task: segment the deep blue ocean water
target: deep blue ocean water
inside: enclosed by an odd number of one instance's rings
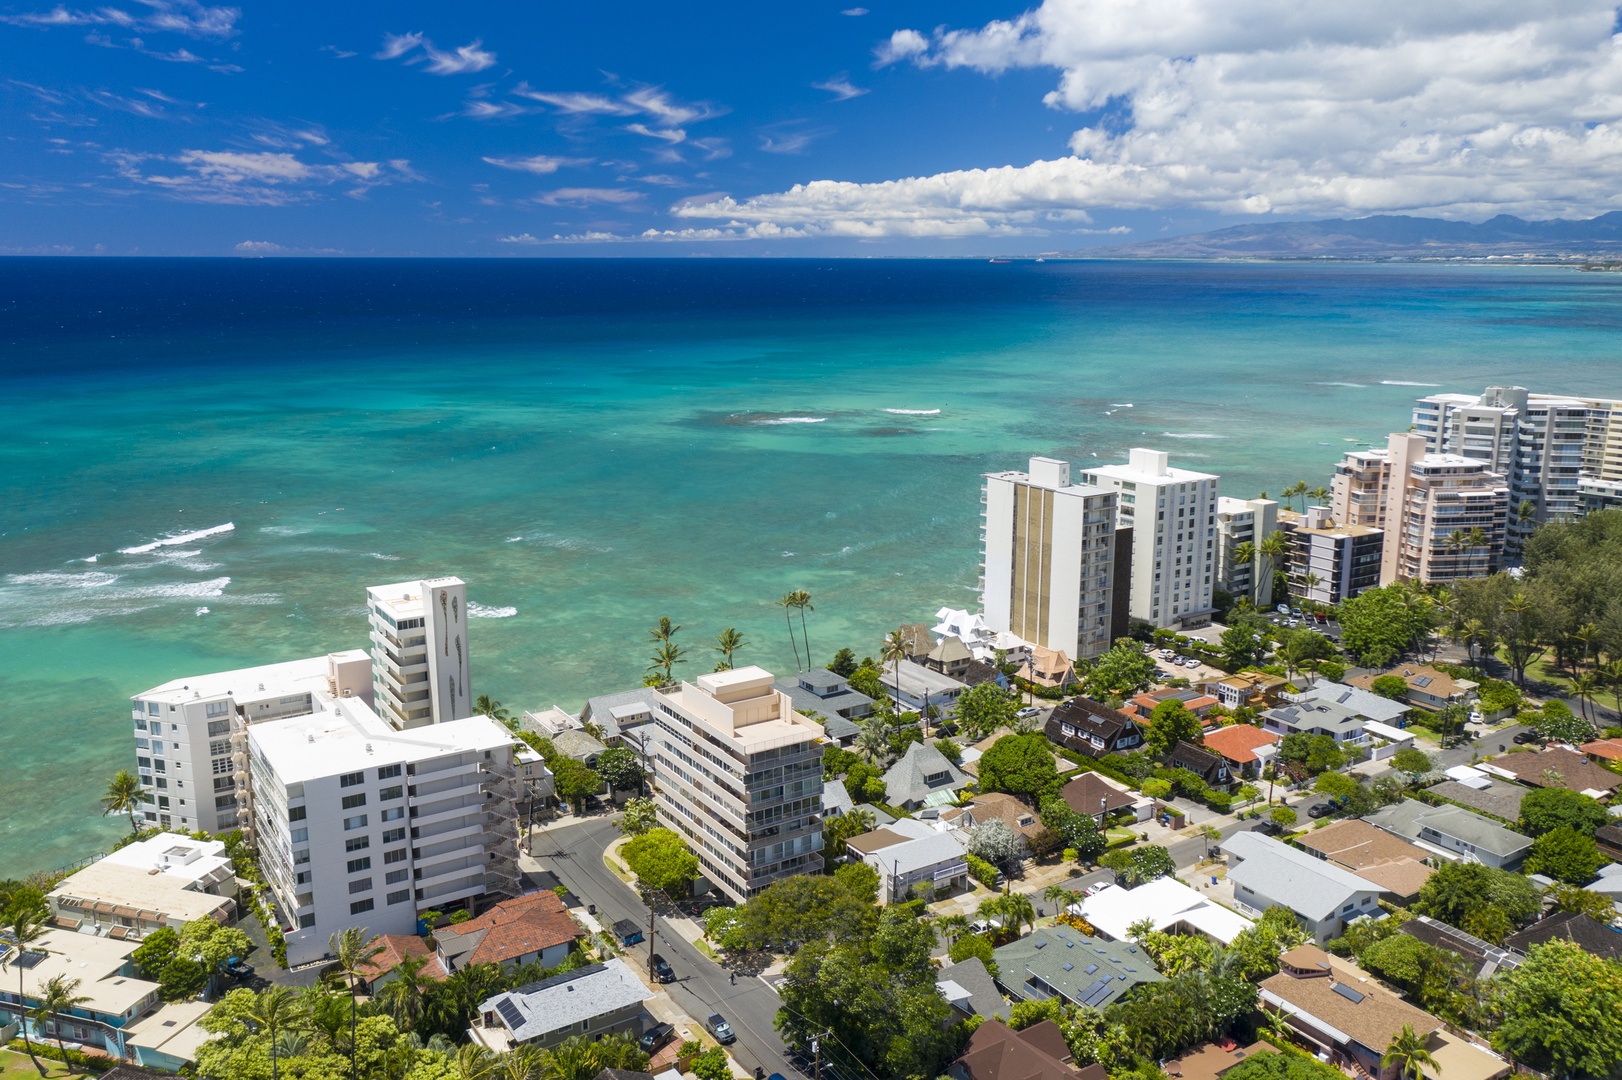
[[[464,576],[482,619],[471,644],[475,687],[517,709],[565,706],[638,683],[650,652],[644,630],[663,614],[682,624],[689,678],[714,666],[714,634],[735,625],[751,642],[739,657],[788,673],[794,665],[777,597],[796,587],[812,591],[811,642],[821,662],[842,644],[870,654],[893,625],[975,603],[979,475],[1044,453],[1082,461],[1121,459],[1134,444],[1168,449],[1178,464],[1220,473],[1229,495],[1325,483],[1338,456],[1407,426],[1413,396],[1503,382],[1622,396],[1622,276],[1502,266],[909,261],[464,261],[0,260],[0,761],[0,876],[57,865],[97,849],[122,826],[96,812],[105,777],[129,762],[128,695],[174,676],[365,645],[364,586],[442,573]],[[165,547],[148,545],[229,524],[234,528]]]

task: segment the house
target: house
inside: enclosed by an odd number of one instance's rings
[[[1509,970],[1519,966],[1524,959],[1517,954],[1473,936],[1446,923],[1423,916],[1415,916],[1402,924],[1398,930],[1427,944],[1454,953],[1467,963],[1478,979],[1485,980],[1501,970]]]
[[[200,1000],[186,1000],[167,1004],[126,1025],[121,1032],[126,1055],[142,1067],[162,1070],[167,1074],[178,1073],[194,1062],[198,1049],[216,1035],[204,1029],[200,1022],[209,1012],[213,1003]]]
[[[1521,954],[1529,954],[1532,947],[1556,940],[1563,940],[1573,943],[1592,955],[1615,961],[1622,960],[1622,933],[1581,912],[1564,912],[1551,915],[1509,936],[1505,941],[1505,946]]]
[[[1592,760],[1600,760],[1612,762],[1622,762],[1622,739],[1613,738],[1591,741],[1583,744],[1581,750]]]
[[[825,668],[814,668],[790,678],[777,679],[775,686],[789,695],[795,711],[805,714],[818,714],[827,721],[836,717],[848,721],[869,715],[872,711],[874,702],[871,698],[851,688],[847,678]],[[855,724],[848,724],[853,738],[856,730]],[[838,741],[839,736],[829,733]]]
[[[1233,724],[1208,730],[1204,737],[1204,746],[1208,750],[1221,755],[1228,764],[1230,772],[1243,779],[1250,779],[1260,776],[1267,762],[1275,755],[1281,736],[1247,724]]]
[[[1376,903],[1383,889],[1339,867],[1273,839],[1253,832],[1240,832],[1223,841],[1221,847],[1228,857],[1228,880],[1233,886],[1235,902],[1242,912],[1259,915],[1274,905],[1291,909],[1314,940],[1321,944],[1342,935],[1346,923],[1360,916],[1380,914]]]
[[[1289,684],[1287,679],[1257,671],[1245,671],[1219,679],[1209,679],[1199,684],[1199,688],[1205,693],[1217,698],[1224,707],[1230,710],[1246,707],[1257,709],[1265,708],[1279,703],[1286,688]]]
[[[947,635],[940,638],[931,650],[922,659],[921,664],[929,668],[954,679],[961,679],[962,674],[974,660],[970,649],[963,639],[953,635]]]
[[[1222,1044],[1206,1043],[1183,1053],[1180,1057],[1166,1060],[1162,1066],[1162,1071],[1173,1080],[1218,1080],[1243,1061],[1255,1054],[1273,1052],[1274,1047],[1264,1042],[1257,1042],[1241,1049],[1224,1040]]]
[[[1063,1033],[1050,1019],[1015,1032],[999,1019],[988,1019],[972,1033],[962,1053],[948,1068],[947,1075],[954,1080],[1108,1080],[1104,1067],[1095,1063],[1080,1069],[1075,1066]]]
[[[1209,726],[1208,715],[1221,703],[1213,696],[1194,689],[1163,687],[1139,693],[1122,706],[1122,712],[1139,720],[1146,720],[1158,705],[1167,700],[1179,701]]]
[[[1378,1080],[1398,1080],[1398,1065],[1384,1066],[1381,1061],[1394,1038],[1409,1027],[1425,1044],[1441,1069],[1426,1068],[1427,1080],[1492,1080],[1509,1072],[1510,1065],[1493,1054],[1446,1030],[1442,1020],[1413,1006],[1380,985],[1362,969],[1311,945],[1302,945],[1283,954],[1279,973],[1261,982],[1259,990],[1261,1008],[1284,1016],[1295,1038],[1315,1054],[1346,1071]]]
[[[825,819],[837,816],[854,809],[854,802],[841,779],[823,781],[822,812]]]
[[[231,860],[225,856],[223,840],[199,840],[187,835],[165,832],[114,851],[62,880],[47,896],[55,926],[134,941],[164,926],[178,930],[187,922],[206,917],[225,924],[236,913],[236,878]]]
[[[970,688],[989,682],[1005,690],[1011,689],[1008,679],[999,668],[990,663],[972,659],[956,677]]]
[[[1075,681],[1074,664],[1064,651],[1049,649],[1032,645],[1029,657],[1020,667],[1017,675],[1034,684],[1049,687],[1068,687]]]
[[[583,1035],[594,1041],[609,1033],[640,1033],[645,1015],[643,1003],[654,996],[621,959],[615,958],[495,995],[481,1002],[469,1033],[473,1041],[499,1054],[519,1045],[553,1046],[571,1035]]]
[[[942,811],[939,820],[965,832],[991,819],[1001,820],[1023,841],[1027,856],[1031,851],[1031,841],[1043,832],[1044,828],[1034,812],[1015,796],[1002,793],[987,793],[976,796],[965,806]]]
[[[1288,699],[1300,701],[1326,701],[1343,706],[1370,722],[1401,728],[1410,712],[1410,706],[1404,702],[1388,699],[1362,687],[1324,680],[1295,695],[1286,695]]]
[[[1456,678],[1428,664],[1407,664],[1382,672],[1357,676],[1349,680],[1349,685],[1370,691],[1375,680],[1386,675],[1396,675],[1404,679],[1408,687],[1405,700],[1411,705],[1433,711],[1455,704],[1469,704],[1475,700],[1478,683],[1465,679]]]
[[[613,694],[596,696],[588,699],[579,717],[579,726],[592,725],[604,733],[604,741],[612,746],[622,736],[653,721],[653,688],[640,687]]]
[[[954,892],[966,886],[968,881],[966,834],[954,829],[937,829],[924,821],[904,818],[847,840],[847,851],[874,868],[880,876],[879,902],[887,904],[926,892],[933,896]]]
[[[523,712],[519,720],[519,729],[553,740],[564,731],[582,729],[583,720],[555,705],[544,710]]]
[[[1340,746],[1361,746],[1368,741],[1365,719],[1347,706],[1324,700],[1291,702],[1270,708],[1261,714],[1262,728],[1283,736],[1298,733],[1329,736]]]
[[[1610,863],[1600,869],[1597,879],[1582,887],[1589,891],[1601,894],[1611,899],[1618,914],[1622,914],[1622,864]],[[1608,826],[1596,831],[1596,837],[1607,829],[1615,831],[1614,827]],[[1600,844],[1601,853],[1606,851],[1605,844]]]
[[[1419,891],[1434,870],[1424,863],[1432,854],[1401,838],[1378,828],[1360,819],[1345,819],[1306,833],[1296,841],[1301,848],[1321,859],[1331,862],[1385,889],[1398,905],[1407,906],[1417,899]]]
[[[537,961],[547,969],[561,963],[579,940],[589,935],[569,913],[560,898],[549,890],[541,890],[495,904],[481,914],[462,923],[443,926],[434,931],[438,960],[445,971],[451,973],[473,964],[494,964],[509,968]]]
[[[130,957],[138,942],[56,928],[47,930],[24,951],[0,941],[4,986],[0,988],[0,1027],[18,1021],[17,995],[20,988],[27,1015],[40,1005],[43,987],[54,977],[78,981],[76,993],[86,998],[68,1017],[55,1015],[44,1021],[30,1017],[25,1021],[35,1039],[63,1037],[68,1043],[81,1043],[93,1050],[120,1058],[123,1030],[160,1007],[159,984],[131,976]]]
[[[555,794],[555,778],[541,754],[527,744],[519,743],[513,749],[517,781],[520,789],[519,800],[521,804],[527,802],[532,810],[535,803],[548,801]]]
[[[1484,814],[1510,822],[1518,821],[1521,802],[1528,793],[1528,788],[1504,778],[1495,778],[1484,771],[1466,766],[1452,766],[1445,773],[1451,778],[1426,789],[1432,794],[1447,801]]]
[[[1072,812],[1092,816],[1101,828],[1107,817],[1119,811],[1130,810],[1138,821],[1146,820],[1153,812],[1152,800],[1133,794],[1100,773],[1085,771],[1066,783],[1059,793]]]
[[[1614,861],[1622,862],[1622,826],[1614,824],[1608,824],[1595,830],[1593,837],[1600,852]]]
[[[376,944],[382,949],[376,956],[361,965],[356,988],[371,997],[396,974],[394,968],[408,959],[425,961],[420,971],[420,976],[436,981],[442,981],[448,974],[434,952],[430,949],[423,938],[413,935],[388,934],[376,936]]]
[[[926,805],[939,806],[955,803],[958,791],[970,784],[970,779],[931,744],[918,742],[909,745],[905,753],[883,776],[888,804],[910,810]]]
[[[1385,807],[1366,817],[1367,821],[1390,833],[1409,840],[1421,848],[1456,861],[1471,861],[1502,869],[1513,869],[1519,865],[1533,844],[1531,839],[1508,829],[1475,812],[1453,805],[1432,807],[1411,798]]]
[[[1504,754],[1488,763],[1493,769],[1509,774],[1522,783],[1537,787],[1562,787],[1599,799],[1608,798],[1622,783],[1622,775],[1589,762],[1583,755],[1562,747],[1551,747],[1540,752]]]
[[[1224,791],[1231,785],[1231,777],[1226,760],[1223,756],[1198,745],[1180,739],[1167,755],[1164,763],[1170,768],[1187,770],[1194,773],[1211,788]]]
[[[934,641],[929,627],[924,624],[903,624],[897,629],[908,658],[915,658],[926,656],[934,646]]]
[[[1056,744],[1096,758],[1113,753],[1122,753],[1140,749],[1143,744],[1143,733],[1137,722],[1118,711],[1084,697],[1074,697],[1058,706],[1049,716],[1044,729],[1048,738]]]
[[[561,755],[578,761],[590,768],[595,767],[599,757],[608,747],[589,733],[580,729],[567,729],[552,737],[553,748]]]
[[[1031,644],[1011,632],[993,630],[983,614],[972,614],[965,610],[943,607],[936,612],[937,624],[928,630],[935,638],[956,637],[965,643],[976,660],[989,666],[999,663],[1023,664],[1029,659]]]
[[[955,710],[956,702],[968,688],[965,684],[913,661],[904,660],[897,664],[890,665],[889,670],[882,673],[880,681],[896,700],[908,708],[922,713],[926,708],[934,708],[939,716],[947,716]]]
[[[1010,997],[1026,1002],[1058,997],[1073,1005],[1083,1005],[1102,1010],[1141,984],[1164,981],[1148,955],[1137,945],[1124,941],[1110,941],[1088,936],[1069,926],[1040,927],[1030,934],[992,951],[998,969],[997,982]]]
[[[1119,941],[1130,940],[1130,926],[1144,919],[1151,920],[1154,930],[1182,934],[1198,934],[1223,945],[1230,944],[1238,934],[1252,925],[1251,920],[1219,904],[1173,877],[1167,875],[1129,890],[1110,883],[1070,908],[1107,938]]]
[[[958,1013],[960,1020],[978,1015],[990,1020],[1007,1020],[1010,1016],[1010,1007],[983,962],[977,957],[969,957],[962,961],[948,964],[940,969],[936,977],[936,987]]]

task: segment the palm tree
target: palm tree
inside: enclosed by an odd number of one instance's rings
[[[1319,505],[1325,505],[1331,496],[1331,492],[1327,489],[1320,485],[1305,493]]]
[[[1043,899],[1055,905],[1056,914],[1063,913],[1069,906],[1080,903],[1083,897],[1081,892],[1071,889],[1060,883],[1055,883],[1043,890]]]
[[[297,1057],[303,1056],[310,1051],[311,1041],[307,1033],[300,1031],[284,1030],[272,1041],[273,1061],[273,1071],[275,1059]]]
[[[902,660],[907,659],[909,654],[906,637],[899,628],[886,635],[881,647],[881,662],[892,664],[895,689],[895,698],[899,702],[899,665]]]
[[[1575,676],[1572,682],[1572,692],[1579,699],[1582,715],[1585,720],[1589,719],[1589,703],[1599,689],[1599,679],[1594,673],[1585,672]]]
[[[1322,579],[1313,572],[1309,571],[1306,575],[1303,580],[1304,599],[1313,600],[1311,594],[1313,589],[1322,583]]]
[[[1017,934],[1020,925],[1027,925],[1034,931],[1036,914],[1033,902],[1026,893],[1011,892],[1002,897],[1002,911],[1014,925]]]
[[[258,994],[245,1017],[258,1030],[268,1034],[272,1080],[279,1080],[278,1064],[282,1035],[298,1032],[307,1025],[307,1017],[290,990],[282,986],[273,986]]]
[[[1305,509],[1304,497],[1308,490],[1305,481],[1297,481],[1292,485],[1285,487],[1282,493],[1284,498],[1288,500],[1297,496],[1303,496],[1302,512],[1304,515]]]
[[[497,1065],[495,1056],[489,1049],[477,1044],[470,1043],[459,1046],[456,1050],[453,1065],[454,1071],[459,1080],[489,1080]]]
[[[1251,571],[1251,595],[1249,599],[1254,603],[1255,591],[1255,572],[1256,550],[1255,544],[1247,540],[1234,546],[1231,550],[1229,556],[1230,562],[1236,567],[1248,567]]]
[[[683,628],[673,623],[668,617],[660,617],[656,626],[650,629],[648,633],[651,641],[663,644],[671,642],[674,634]]]
[[[393,978],[380,989],[377,995],[378,1002],[394,1019],[402,1032],[416,1028],[425,1013],[430,980],[420,973],[429,963],[428,957],[405,957],[393,969]]]
[[[790,632],[791,645],[795,653],[797,670],[804,670],[800,660],[800,655],[798,642],[794,635],[792,618],[789,611],[796,605],[796,595],[793,591],[786,594],[779,600],[774,602],[784,610],[786,624]]]
[[[1582,651],[1579,660],[1579,664],[1588,660],[1590,653],[1594,651],[1595,647],[1601,636],[1600,628],[1596,624],[1589,622],[1578,627],[1572,634],[1572,638],[1582,646]]]
[[[959,913],[941,917],[934,922],[937,930],[946,940],[950,944],[969,931],[970,922],[967,916]]]
[[[329,937],[329,948],[348,984],[350,999],[350,1040],[349,1053],[351,1068],[351,1080],[358,1080],[356,1061],[356,1034],[357,1012],[355,990],[357,982],[371,971],[371,963],[384,948],[378,936],[368,936],[364,928],[351,927]]]
[[[665,684],[670,683],[673,679],[672,667],[676,664],[686,662],[682,654],[683,650],[672,642],[664,642],[650,659],[650,664],[647,670],[651,673],[661,673]]]
[[[104,816],[123,813],[128,815],[133,833],[139,833],[139,828],[136,817],[136,810],[148,799],[138,776],[126,770],[120,770],[110,780],[105,794],[102,800]]]
[[[880,767],[887,763],[890,753],[889,735],[884,725],[874,719],[870,719],[857,736],[853,744],[854,751],[870,764]]]
[[[81,984],[81,979],[66,979],[60,974],[49,979],[40,989],[39,1004],[31,1015],[41,1025],[53,1017],[60,1051],[71,1075],[73,1068],[66,1052],[63,1017],[69,1016],[74,1008],[92,1000],[89,996],[74,993]]]
[[[1269,589],[1269,600],[1271,600],[1271,586],[1273,574],[1280,561],[1289,553],[1289,542],[1284,530],[1276,530],[1262,539],[1255,549],[1264,560],[1265,576]],[[1260,606],[1261,586],[1261,577],[1256,583],[1256,598],[1253,602]]]
[[[788,595],[793,607],[799,611],[802,630],[801,635],[805,648],[805,662],[808,669],[811,665],[811,659],[812,653],[810,648],[805,616],[807,610],[815,611],[811,601],[811,592],[801,589],[793,591]]]
[[[1211,845],[1220,842],[1223,838],[1220,828],[1207,824],[1200,826],[1198,830],[1201,836],[1206,840],[1207,846],[1207,856],[1211,855]]]
[[[5,914],[4,925],[16,949],[13,960],[17,968],[19,1013],[24,999],[24,976],[26,969],[22,962],[23,955],[29,945],[37,941],[45,932],[48,909],[31,897],[25,896],[13,899]],[[28,1055],[41,1076],[46,1075],[46,1070],[34,1055],[26,1022],[20,1022],[20,1026]]]
[[[1599,672],[1613,693],[1618,714],[1622,716],[1622,659],[1613,659],[1603,666]]]
[[[538,1047],[531,1045],[519,1045],[499,1056],[494,1063],[493,1074],[497,1080],[543,1080],[543,1051]]]
[[[746,644],[744,636],[734,628],[728,627],[717,636],[717,646],[712,646],[713,650],[723,654],[724,669],[731,669],[734,665],[734,653]]]
[[[1426,1047],[1425,1041],[1417,1036],[1411,1024],[1404,1024],[1400,1033],[1393,1037],[1381,1060],[1382,1069],[1397,1065],[1399,1080],[1421,1080],[1423,1067],[1428,1065],[1433,1073],[1440,1073],[1441,1068]]]
[[[509,711],[499,701],[492,699],[488,694],[481,694],[475,699],[474,710],[476,714],[486,716],[509,727],[513,727],[513,719]]]

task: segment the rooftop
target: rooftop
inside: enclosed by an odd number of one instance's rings
[[[1622,761],[1622,739],[1612,738],[1608,739],[1591,741],[1582,745],[1581,750],[1592,759],[1598,759],[1612,761]]]
[[[1204,735],[1204,744],[1206,748],[1220,754],[1230,761],[1241,764],[1262,760],[1262,756],[1257,753],[1257,749],[1275,747],[1282,739],[1278,734],[1266,731],[1248,724],[1239,723],[1210,730]]]
[[[968,777],[931,744],[919,742],[909,745],[906,752],[883,776],[887,799],[890,805],[902,806],[923,800],[931,794],[940,791],[953,792],[970,784]]]
[[[446,972],[422,938],[414,935],[388,935],[378,935],[377,942],[383,949],[374,958],[361,966],[361,977],[369,981],[391,971],[408,957],[428,961],[419,973],[424,977],[438,981],[446,978]]]
[[[1584,793],[1598,793],[1600,797],[1622,785],[1622,776],[1588,761],[1579,753],[1560,747],[1550,747],[1539,752],[1506,754],[1492,760],[1491,764],[1514,775],[1524,783],[1539,787],[1561,787]]]
[[[806,743],[823,737],[824,728],[794,710],[792,700],[774,685],[774,675],[758,666],[750,666],[702,675],[695,682],[683,682],[671,690],[656,692],[658,698],[703,724],[710,734],[732,743],[736,751],[744,755]]]
[[[1371,721],[1389,724],[1398,721],[1410,712],[1411,708],[1407,703],[1386,698],[1361,687],[1336,682],[1320,681],[1308,688],[1300,696],[1315,701],[1325,701],[1340,705]]]
[[[1411,798],[1385,807],[1368,816],[1366,820],[1387,831],[1411,840],[1419,841],[1427,829],[1448,837],[1463,841],[1504,860],[1531,848],[1531,839],[1507,829],[1483,816],[1459,806],[1449,805],[1432,807]]]
[[[620,959],[614,958],[493,996],[478,1005],[487,1022],[497,1021],[510,1031],[515,1042],[525,1042],[647,1000],[654,996]]]
[[[350,698],[332,701],[330,709],[249,727],[249,739],[283,782],[289,784],[335,775],[357,764],[376,766],[411,763],[462,752],[490,750],[514,745],[514,737],[504,725],[481,715],[403,731],[393,729],[358,700]]]
[[[1101,812],[1107,813],[1134,806],[1138,798],[1110,783],[1107,778],[1094,772],[1083,772],[1065,784],[1060,794],[1072,811],[1095,816]]]
[[[1325,700],[1314,700],[1309,702],[1281,705],[1268,709],[1262,715],[1264,720],[1271,720],[1296,730],[1306,730],[1321,729],[1345,735],[1362,730],[1365,720],[1358,712],[1339,703]]]
[[[123,974],[130,955],[138,943],[53,928],[48,930],[29,948],[29,955],[39,959],[32,965],[21,969],[26,996],[37,998],[41,988],[55,976],[81,981],[77,992],[90,998],[85,1007],[94,1011],[112,1014],[125,1014],[158,992],[158,984]],[[16,990],[17,967],[8,963],[7,976],[12,992]]]
[[[1251,832],[1240,832],[1221,842],[1222,850],[1241,859],[1236,865],[1229,865],[1228,880],[1251,889],[1270,900],[1289,906],[1302,916],[1314,920],[1324,919],[1337,911],[1354,895],[1371,891],[1372,884],[1339,867],[1266,836]]]
[[[1467,783],[1451,779],[1432,786],[1428,790],[1439,797],[1477,811],[1510,821],[1518,821],[1520,804],[1528,792],[1528,788],[1502,780],[1486,780],[1483,773],[1483,779]]]
[[[1348,681],[1351,685],[1361,689],[1370,689],[1375,679],[1388,675],[1396,675],[1403,678],[1411,690],[1442,699],[1450,699],[1476,689],[1478,684],[1470,680],[1458,679],[1428,664],[1405,664],[1380,673],[1373,673],[1357,676]]]
[[[945,965],[937,972],[936,983],[942,993],[954,1006],[969,1014],[1006,1020],[1010,1014],[1010,1008],[983,962],[977,957],[970,957],[962,961]]]
[[[1407,1024],[1422,1038],[1443,1025],[1441,1020],[1403,1001],[1399,996],[1381,987],[1366,971],[1340,959],[1313,949],[1331,974],[1327,975],[1296,976],[1283,971],[1261,982],[1262,999],[1291,1012],[1303,1012],[1379,1054],[1383,1052]]]
[[[1420,863],[1430,855],[1426,851],[1361,819],[1345,819],[1306,833],[1298,841],[1301,847],[1320,853],[1348,870],[1359,871],[1365,868],[1406,860]]]
[[[84,868],[64,880],[51,891],[49,898],[63,916],[74,917],[80,914],[138,919],[143,912],[150,923],[158,920],[186,922],[211,917],[223,923],[235,907],[235,901],[229,897],[187,888],[189,881],[130,865],[122,865],[103,859]]]
[[[901,695],[921,700],[926,693],[932,698],[942,698],[961,692],[965,687],[960,681],[910,660],[904,660],[897,666],[892,664],[892,669],[881,674],[880,682],[889,689],[899,685]]]
[[[1217,480],[1217,475],[1169,466],[1168,452],[1142,448],[1132,448],[1129,452],[1127,463],[1088,467],[1085,471],[1086,476],[1104,476],[1115,479],[1142,483],[1163,484]]]
[[[367,597],[369,602],[386,610],[397,619],[421,617],[425,614],[422,600],[424,592],[441,587],[463,586],[465,582],[455,577],[442,577],[415,581],[403,582],[367,587]]]
[[[1504,943],[1507,947],[1521,953],[1529,953],[1533,946],[1556,940],[1565,940],[1575,944],[1590,954],[1613,960],[1622,960],[1622,933],[1582,913],[1567,912],[1554,914],[1510,936]]]
[[[526,955],[573,942],[587,935],[568,912],[560,898],[550,890],[542,890],[495,904],[479,915],[462,923],[442,927],[434,932],[440,953],[449,961],[453,970],[472,964],[486,963],[501,964],[514,961]]]
[[[952,1065],[954,1074],[961,1073],[973,1080],[1106,1080],[1107,1075],[1102,1066],[1093,1063],[1080,1070],[1070,1063],[1070,1056],[1062,1034],[1050,1020],[1016,1032],[997,1019],[990,1019],[976,1027],[960,1056]]]
[[[214,1036],[197,1023],[209,1012],[213,1003],[205,1001],[182,1001],[165,1004],[155,1011],[128,1024],[122,1029],[126,1044],[130,1047],[153,1051],[183,1061],[193,1061],[199,1047]]]
[[[1135,944],[1087,936],[1068,926],[1040,927],[1029,935],[994,950],[999,984],[1021,1000],[1060,995],[1072,1002],[1103,1009],[1140,984],[1164,981],[1147,954]]]
[[[1253,925],[1251,920],[1219,904],[1169,875],[1128,890],[1111,884],[1080,901],[1080,914],[1101,932],[1117,940],[1128,940],[1130,925],[1142,919],[1150,919],[1158,931],[1182,924],[1223,944],[1229,944],[1240,932]]]
[[[279,663],[178,678],[132,696],[141,700],[177,704],[192,700],[230,696],[241,699],[309,693],[319,697],[328,695],[329,656],[323,655]]]

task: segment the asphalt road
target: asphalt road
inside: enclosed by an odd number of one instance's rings
[[[756,976],[739,976],[734,985],[727,969],[710,960],[677,933],[666,929],[662,918],[657,922],[656,941],[624,949],[627,963],[639,964],[645,972],[651,951],[658,951],[671,965],[678,979],[666,987],[676,1004],[701,1025],[708,1014],[718,1011],[732,1025],[738,1040],[727,1049],[743,1067],[793,1075],[784,1045],[772,1026],[780,1003],[774,991]],[[584,903],[596,904],[598,920],[605,926],[629,917],[645,928],[649,914],[638,893],[604,864],[603,852],[620,835],[612,817],[605,816],[551,829],[534,837],[534,861],[553,875]]]

